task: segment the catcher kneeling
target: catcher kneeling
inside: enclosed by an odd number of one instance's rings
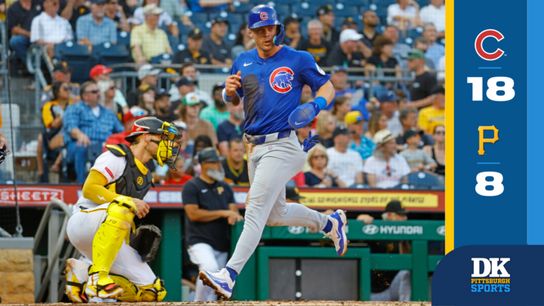
[[[135,121],[131,133],[125,138],[130,143],[130,147],[123,145],[107,146],[107,150],[97,158],[83,186],[82,195],[75,206],[75,211],[69,220],[67,230],[69,240],[91,263],[68,258],[65,271],[67,280],[66,293],[72,302],[107,302],[122,301],[129,302],[162,301],[167,294],[161,279],[157,278],[147,263],[157,250],[160,239],[160,232],[157,227],[143,226],[135,230],[134,217],[143,218],[149,211],[149,205],[142,200],[152,184],[152,176],[145,164],[154,158],[160,165],[167,164],[172,167],[177,156],[180,137],[176,127],[153,117],[145,117]]]

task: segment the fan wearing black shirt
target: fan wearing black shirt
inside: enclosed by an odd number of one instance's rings
[[[175,54],[173,62],[178,64],[182,64],[191,62],[195,64],[200,64],[207,65],[211,64],[210,54],[204,50],[202,50],[202,42],[203,36],[202,31],[198,28],[193,28],[188,35],[187,44],[187,48]]]
[[[358,51],[359,47],[358,45],[363,43],[359,41],[363,36],[352,29],[346,29],[341,32],[340,37],[339,43],[332,49],[327,58],[327,66],[359,67],[359,68],[363,67],[364,63],[364,56]]]
[[[425,55],[420,50],[414,49],[408,53],[408,68],[416,74],[415,79],[410,88],[411,101],[408,105],[419,109],[431,105],[432,101],[431,93],[437,84],[436,76],[425,69]]]
[[[300,45],[299,49],[304,50],[310,53],[314,58],[317,64],[321,66],[325,66],[327,57],[331,49],[331,47],[329,43],[323,39],[323,25],[319,20],[315,19],[308,22],[307,26],[308,30],[308,39],[303,40]]]
[[[7,11],[7,29],[10,37],[9,44],[11,48],[15,53],[16,57],[23,63],[26,63],[27,50],[30,45],[30,34],[32,19],[40,13],[42,9],[37,0],[18,0],[9,7]]]
[[[225,172],[225,181],[231,185],[242,186],[249,186],[249,178],[248,173],[247,162],[244,158],[244,145],[241,139],[233,139],[229,141],[228,146],[229,146],[227,158],[223,160],[222,165]]]
[[[230,242],[230,225],[242,220],[234,199],[234,194],[230,186],[223,181],[224,175],[218,154],[214,148],[206,148],[199,153],[198,160],[201,165],[201,174],[187,182],[183,189],[182,196],[185,212],[185,224],[186,242],[190,260],[202,270],[208,270],[215,271],[226,264]],[[212,301],[216,299],[215,292],[209,287],[205,286],[199,279],[196,286],[195,301]]]

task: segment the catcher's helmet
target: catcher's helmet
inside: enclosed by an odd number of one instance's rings
[[[249,13],[248,20],[248,29],[254,29],[266,26],[275,25],[279,27],[278,31],[274,39],[274,44],[278,45],[282,42],[285,35],[284,27],[279,20],[276,12],[274,8],[270,6],[262,4],[263,5],[258,5],[251,9]]]
[[[133,142],[135,138],[139,135],[148,133],[152,134],[163,135],[163,121],[155,117],[145,117],[134,121],[131,132],[125,139],[130,142]]]

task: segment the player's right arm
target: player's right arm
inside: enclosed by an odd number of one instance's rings
[[[237,66],[238,58],[233,64],[231,68],[231,75],[228,76],[225,82],[225,87],[222,94],[225,103],[234,103],[232,104],[237,105],[240,103],[243,96],[242,83],[241,72]]]

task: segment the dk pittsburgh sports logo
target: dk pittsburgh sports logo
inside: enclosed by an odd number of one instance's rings
[[[471,276],[471,292],[478,293],[509,293],[511,289],[510,286],[510,275],[507,269],[506,264],[510,262],[510,258],[471,258],[473,269]]]

